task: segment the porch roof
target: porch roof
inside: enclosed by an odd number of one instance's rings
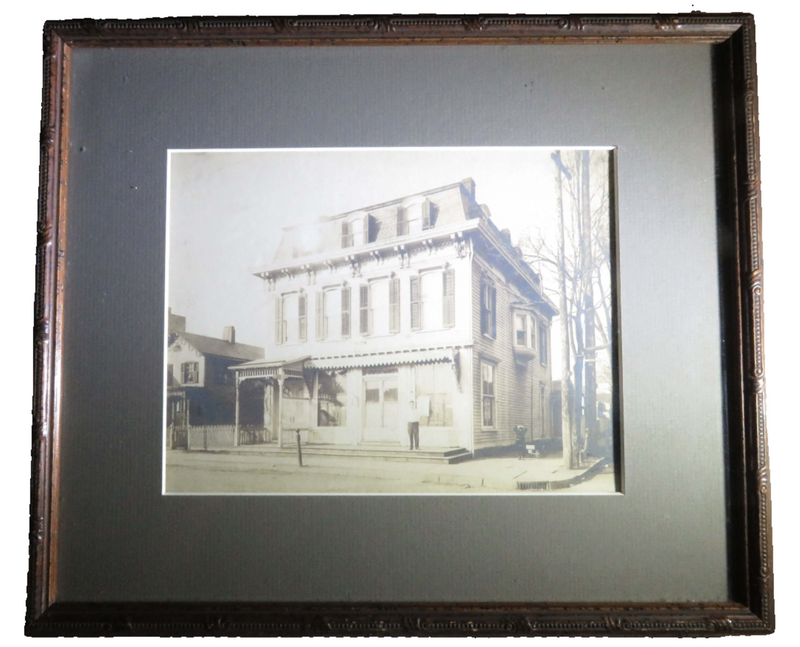
[[[310,365],[319,369],[333,369],[356,368],[386,366],[398,364],[415,364],[445,362],[453,361],[455,350],[451,347],[442,348],[396,351],[368,354],[339,356],[320,358],[313,358]]]
[[[259,359],[231,366],[228,368],[234,371],[241,377],[264,377],[273,375],[277,375],[281,372],[291,375],[295,373],[302,374],[302,370],[306,361],[310,359],[310,356],[303,357],[290,360],[269,360]]]

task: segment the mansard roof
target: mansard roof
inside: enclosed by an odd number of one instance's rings
[[[263,279],[274,278],[303,268],[307,270],[345,259],[362,259],[402,246],[408,249],[425,245],[432,239],[450,239],[461,241],[470,236],[477,236],[483,241],[482,248],[490,252],[491,258],[527,282],[539,300],[555,313],[555,306],[542,293],[540,277],[522,257],[519,249],[513,246],[508,232],[499,230],[491,219],[487,206],[478,204],[475,199],[475,183],[470,177],[459,182],[337,215],[322,218],[310,223],[284,227],[282,239],[272,263],[249,269],[253,274]],[[426,229],[409,227],[406,234],[399,235],[398,210],[402,209],[409,218],[418,218],[424,202],[430,202],[434,217],[430,227]],[[357,223],[369,222],[370,234],[367,240],[357,239],[347,246],[343,244],[343,223]]]
[[[435,214],[435,229],[440,229],[483,216],[485,211],[474,200],[474,182],[470,177],[459,182],[336,215],[324,217],[310,223],[284,227],[281,241],[273,259],[273,265],[280,266],[309,257],[337,252],[348,253],[352,248],[342,248],[342,223],[356,221],[369,217],[372,229],[371,244],[400,241],[406,236],[398,236],[397,223],[398,208],[406,208],[410,213],[413,206],[428,200],[432,203]]]

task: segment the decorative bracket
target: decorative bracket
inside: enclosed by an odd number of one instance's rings
[[[357,278],[361,277],[361,264],[355,255],[349,255],[346,259],[350,262],[351,268],[352,277]]]
[[[467,251],[467,246],[463,236],[463,232],[458,232],[451,234],[451,238],[453,241],[454,247],[458,258],[465,258]]]

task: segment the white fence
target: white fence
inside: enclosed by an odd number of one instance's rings
[[[190,426],[188,432],[188,450],[202,450],[234,446],[234,425],[208,425],[206,426]],[[262,427],[242,426],[239,431],[240,445],[256,444],[268,442],[268,435]]]

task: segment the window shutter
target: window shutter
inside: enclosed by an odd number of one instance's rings
[[[317,341],[324,340],[323,331],[324,330],[323,323],[323,291],[318,291],[315,295],[315,336]]]
[[[341,334],[343,338],[350,338],[351,320],[351,292],[350,287],[343,287],[341,293],[341,318],[342,316],[341,325]]]
[[[346,248],[351,247],[353,243],[352,238],[351,224],[347,221],[342,221],[341,225],[342,228],[341,232],[342,240],[341,244],[342,248]]]
[[[484,281],[481,282],[480,299],[480,328],[481,334],[488,334],[488,284]]]
[[[393,278],[390,282],[390,333],[396,333],[400,332],[400,278]]]
[[[365,245],[374,241],[374,227],[372,226],[373,218],[371,215],[367,214],[364,218],[363,229],[363,241]]]
[[[398,207],[396,213],[396,225],[397,223],[396,232],[396,236],[405,236],[408,232],[407,225],[406,210],[402,207]]]
[[[426,199],[422,205],[422,229],[425,230],[429,229],[433,227],[433,217],[432,204],[430,200]]]
[[[275,300],[275,343],[278,345],[283,343],[283,321],[282,306],[283,304],[281,295],[276,295]]]
[[[496,340],[496,286],[489,284],[489,333],[492,338]]]
[[[307,340],[307,294],[303,293],[298,296],[298,333],[299,339],[302,343]]]
[[[410,279],[410,310],[411,330],[420,330],[421,328],[420,295],[419,276],[412,276]]]
[[[360,286],[360,333],[363,335],[369,335],[369,286],[365,284]]]
[[[443,323],[444,327],[455,327],[455,293],[454,289],[455,273],[454,268],[448,268],[443,274]]]

